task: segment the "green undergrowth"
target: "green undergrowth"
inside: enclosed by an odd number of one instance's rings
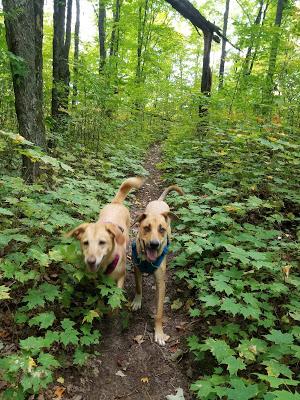
[[[172,203],[180,220],[174,237],[173,248],[179,254],[173,261],[178,279],[186,281],[194,301],[189,314],[197,320],[195,332],[188,340],[189,347],[198,362],[197,380],[192,384],[191,389],[199,399],[228,399],[237,400],[260,399],[268,400],[279,399],[299,399],[300,326],[299,219],[300,204],[299,135],[277,124],[252,128],[241,124],[231,128],[218,129],[211,127],[198,136],[190,126],[172,131],[164,146],[165,159],[161,166],[170,182],[176,181],[187,194],[183,197],[174,196]]]
[[[0,179],[0,216],[1,222],[0,245],[1,252],[0,273],[0,306],[1,310],[0,351],[2,355],[0,362],[1,378],[5,383],[1,399],[23,399],[32,394],[38,394],[54,380],[58,373],[63,374],[63,368],[76,365],[82,366],[93,351],[93,346],[100,342],[99,320],[110,310],[120,306],[125,300],[124,294],[109,278],[86,273],[80,252],[79,244],[74,240],[64,238],[64,233],[82,222],[96,220],[101,206],[111,200],[124,177],[147,174],[140,164],[150,138],[146,142],[140,133],[133,132],[123,137],[119,136],[117,142],[101,142],[102,150],[98,155],[79,145],[64,146],[64,153],[56,148],[56,157],[50,157],[19,135],[1,131],[0,143],[2,152],[12,152],[14,156],[11,167]],[[20,162],[17,155],[25,155],[41,163],[42,175],[39,183],[28,185],[14,173],[14,165]]]

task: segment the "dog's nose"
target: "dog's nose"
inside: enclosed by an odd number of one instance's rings
[[[159,247],[160,243],[158,240],[154,240],[150,241],[150,248],[153,249],[157,249]]]
[[[93,266],[96,264],[96,258],[95,256],[91,256],[87,258],[87,263],[90,264],[88,265],[92,267]]]

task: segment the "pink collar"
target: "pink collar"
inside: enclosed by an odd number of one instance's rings
[[[119,261],[120,257],[118,254],[117,254],[114,259],[107,267],[104,273],[106,275],[110,275],[115,269]]]

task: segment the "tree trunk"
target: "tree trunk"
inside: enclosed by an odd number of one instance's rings
[[[10,52],[22,59],[21,63],[23,68],[15,69],[15,65],[11,63],[12,74],[15,97],[15,106],[20,134],[35,144],[45,149],[46,145],[43,109],[43,93],[42,88],[43,84],[42,71],[43,67],[42,60],[43,15],[43,0],[3,0],[3,7],[5,19],[7,46]],[[23,165],[22,172],[24,179],[30,182],[34,182],[38,176],[40,172],[38,163],[34,163],[29,159],[23,156]]]
[[[115,3],[113,9],[113,24],[111,37],[110,52],[110,56],[112,56],[117,57],[118,53],[119,43],[119,26],[120,18],[121,0],[115,0]]]
[[[143,80],[142,71],[143,57],[143,53],[146,49],[146,45],[145,42],[146,40],[145,33],[148,15],[149,1],[150,0],[145,0],[144,9],[144,14],[142,5],[139,6],[139,16],[138,27],[137,48],[137,56],[136,77],[136,81],[139,85]]]
[[[258,36],[258,33],[256,32],[251,34],[251,39],[250,44],[248,47],[246,55],[244,64],[243,73],[244,75],[248,75],[250,74],[249,70],[250,71],[249,65],[251,58],[253,46]],[[261,0],[259,8],[258,13],[254,22],[254,26],[259,26],[261,23],[262,14],[263,4],[263,0]]]
[[[71,30],[72,8],[72,0],[68,0],[67,7],[67,19],[66,16],[66,0],[54,0],[53,27],[53,77],[52,100],[52,115],[59,126],[62,121],[62,117],[66,116],[68,108],[69,86],[70,79],[69,62],[69,55],[71,40]]]
[[[275,21],[274,25],[276,30],[273,37],[270,51],[269,62],[264,91],[263,98],[264,103],[270,105],[273,99],[274,77],[276,66],[277,55],[279,46],[280,38],[280,28],[282,20],[283,11],[285,3],[285,0],[278,0]]]
[[[106,48],[105,44],[106,36],[106,10],[104,0],[99,0],[99,6],[98,23],[99,43],[100,58],[99,59],[99,73],[102,73],[104,69],[106,61]]]
[[[255,44],[255,48],[250,64],[248,74],[251,75],[254,64],[260,44],[261,38],[261,33],[260,31]],[[268,0],[265,6],[261,22],[261,28],[264,24],[266,14],[269,4],[269,0]]]
[[[201,93],[206,94],[204,95],[210,96],[211,93],[212,77],[210,65],[210,58],[212,39],[212,33],[210,32],[204,32],[204,44],[203,63],[202,72],[201,89]]]
[[[221,90],[223,86],[224,82],[225,59],[226,55],[226,39],[225,41],[223,37],[222,40],[222,46],[220,63],[219,74],[219,90]],[[226,0],[226,4],[225,9],[223,23],[223,34],[226,38],[228,22],[229,10],[230,0]]]
[[[213,36],[212,32],[204,32],[204,46],[203,59],[202,70],[201,89],[201,93],[208,97],[211,95],[212,77],[212,75],[210,65],[210,57],[212,40],[212,36]],[[207,112],[207,104],[203,104],[201,101],[199,108],[199,114],[202,118]]]
[[[75,24],[74,41],[74,62],[73,73],[74,77],[73,82],[73,93],[72,106],[74,107],[76,104],[78,92],[78,86],[77,88],[78,80],[78,71],[79,51],[79,44],[80,24],[80,0],[76,0],[76,20]]]

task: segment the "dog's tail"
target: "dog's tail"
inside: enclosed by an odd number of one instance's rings
[[[164,200],[168,193],[172,191],[176,191],[178,194],[183,195],[184,195],[184,193],[182,189],[176,185],[172,185],[165,189],[161,195],[158,200],[160,201],[164,201]]]
[[[134,189],[139,189],[142,185],[144,180],[140,177],[133,177],[125,180],[121,185],[117,193],[112,201],[112,203],[117,204],[115,203],[119,204],[123,203],[123,202],[131,189],[136,188]]]

